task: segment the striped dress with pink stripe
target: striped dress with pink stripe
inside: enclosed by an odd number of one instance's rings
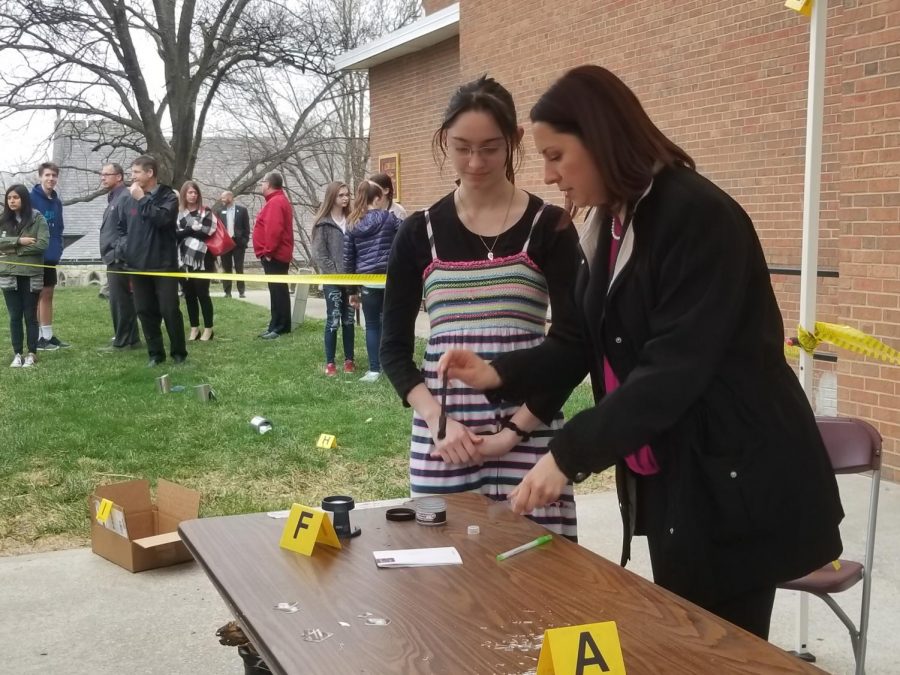
[[[426,385],[437,397],[442,386],[436,372],[437,361],[447,349],[466,348],[489,360],[504,352],[536,346],[543,341],[549,297],[545,276],[527,254],[530,234],[520,253],[492,260],[464,262],[446,262],[437,257],[430,217],[426,210],[425,218],[433,262],[424,271],[424,297],[431,327],[423,368]],[[551,426],[539,426],[528,441],[523,441],[502,457],[488,459],[483,464],[451,465],[429,455],[434,447],[426,422],[417,415],[413,416],[410,474],[412,496],[470,491],[475,491],[501,502],[547,450],[547,445],[555,430],[562,426],[562,414],[558,413]],[[502,423],[516,412],[517,406],[507,403],[493,404],[481,393],[451,379],[447,397],[447,414],[477,433],[498,431]],[[576,534],[576,515],[572,486],[568,485],[559,501],[534,511],[529,517],[556,533],[574,538]],[[543,211],[543,206],[532,221],[532,232]]]

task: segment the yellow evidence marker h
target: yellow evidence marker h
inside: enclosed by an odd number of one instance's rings
[[[599,623],[550,629],[545,631],[537,668],[536,675],[626,675],[616,624],[613,620]]]
[[[280,547],[303,555],[310,556],[316,543],[320,542],[338,549],[342,548],[331,521],[323,510],[294,503],[292,507],[280,540]]]
[[[318,438],[316,446],[322,449],[332,449],[336,447],[336,437],[333,435],[322,433]]]

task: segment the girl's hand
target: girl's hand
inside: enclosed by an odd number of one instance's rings
[[[531,469],[516,488],[511,491],[508,497],[513,511],[520,515],[528,513],[539,507],[544,506],[558,500],[568,481],[567,477],[559,469],[551,453],[547,452]]]
[[[439,360],[437,369],[439,377],[443,377],[445,372],[449,374],[449,378],[460,380],[470,387],[482,391],[499,387],[502,382],[496,370],[486,361],[470,350],[451,349],[444,353]]]
[[[353,294],[348,296],[349,303],[354,309],[358,309],[360,306],[360,299],[358,294]]]
[[[446,420],[445,438],[438,439],[439,417],[428,421],[430,431],[436,447],[429,453],[434,457],[439,457],[445,462],[452,464],[462,464],[479,463],[483,461],[479,449],[483,442],[483,437],[479,436],[470,430],[463,424],[448,416]]]

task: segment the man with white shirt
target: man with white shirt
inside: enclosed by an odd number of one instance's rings
[[[217,214],[226,227],[235,244],[235,248],[220,257],[222,266],[226,273],[231,274],[233,270],[240,275],[244,272],[244,259],[250,236],[249,213],[245,207],[235,203],[233,193],[229,191],[224,191],[220,198],[222,205]],[[226,297],[231,297],[232,280],[223,280],[223,289]],[[245,281],[236,281],[240,299],[245,297]]]

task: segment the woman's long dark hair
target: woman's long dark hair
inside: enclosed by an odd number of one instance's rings
[[[495,80],[484,75],[478,79],[462,85],[453,95],[444,114],[442,124],[433,136],[432,150],[438,164],[442,166],[447,154],[447,131],[462,113],[473,111],[484,112],[490,115],[498,126],[507,144],[506,177],[510,182],[514,182],[515,171],[521,161],[521,147],[518,131],[517,115],[513,99],[509,91]]]
[[[614,211],[622,206],[632,206],[647,188],[658,165],[681,165],[695,170],[695,163],[685,151],[665,136],[651,120],[635,94],[612,72],[599,66],[583,65],[568,71],[541,96],[530,112],[530,121],[546,123],[558,132],[577,136],[593,159],[610,200],[604,207]]]
[[[25,185],[21,184],[14,184],[7,189],[4,196],[3,209],[2,216],[0,216],[0,224],[10,227],[14,231],[19,232],[31,224],[33,217],[33,211],[29,192]],[[21,223],[17,222],[16,213],[9,208],[8,203],[8,196],[11,192],[15,192],[20,198],[21,202],[21,207],[19,213],[21,217]]]

